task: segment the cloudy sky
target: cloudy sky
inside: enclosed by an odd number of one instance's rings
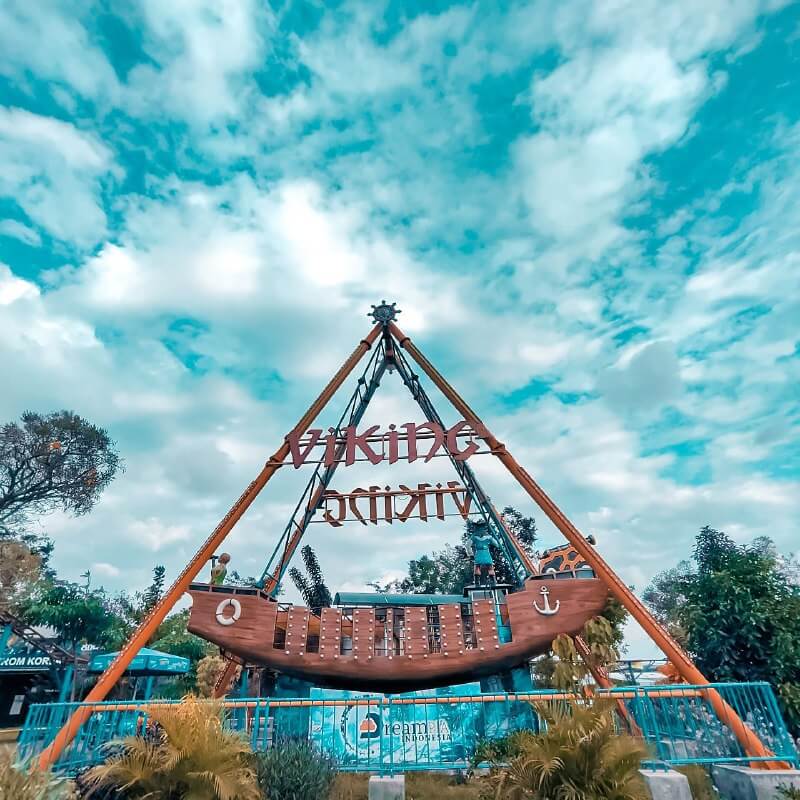
[[[604,555],[640,590],[654,573],[687,555],[698,527],[709,523],[744,541],[766,533],[788,552],[800,541],[799,457],[800,183],[800,9],[780,0],[459,3],[182,1],[137,3],[10,0],[0,13],[0,419],[68,407],[110,430],[128,465],[89,518],[47,517],[40,528],[56,540],[55,565],[69,579],[90,567],[95,581],[113,589],[142,587],[156,562],[175,575],[369,327],[366,312],[384,297],[402,308],[401,323],[585,533],[594,532]],[[401,573],[408,559],[458,537],[458,524],[434,522],[379,528],[313,526],[310,535],[333,588],[360,588],[370,579]],[[259,573],[307,472],[283,469],[226,544],[240,572]],[[370,418],[383,424],[421,420],[395,378],[386,377]],[[498,464],[475,457],[473,464],[497,503],[536,512]],[[421,473],[400,465],[340,470],[335,488],[416,481]],[[538,513],[544,547],[560,541]],[[652,652],[634,629],[632,656]],[[434,480],[452,479],[443,461],[435,461]],[[334,422],[345,394],[319,422]]]

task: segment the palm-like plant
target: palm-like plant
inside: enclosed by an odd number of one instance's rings
[[[547,724],[546,732],[518,740],[521,750],[496,777],[496,798],[506,800],[628,800],[647,800],[649,795],[639,771],[642,758],[646,753],[642,745],[631,736],[616,734],[613,716],[613,703],[596,702],[591,706],[574,703],[569,705],[537,704],[537,712]]]
[[[301,555],[306,568],[307,576],[293,566],[289,571],[290,576],[303,597],[307,606],[318,613],[321,608],[331,606],[332,598],[326,583],[316,554],[310,545],[305,545],[301,550]]]
[[[149,706],[148,711],[148,726],[153,732],[144,736],[129,737],[116,744],[121,749],[104,763],[92,769],[86,777],[86,784],[95,787],[115,787],[133,797],[157,800],[257,800],[261,797],[250,761],[251,752],[245,740],[235,733],[224,730],[222,722],[223,712],[221,704],[187,696],[178,704]]]

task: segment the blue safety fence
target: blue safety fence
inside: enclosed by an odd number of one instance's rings
[[[782,718],[775,696],[769,683],[747,683],[713,684],[709,686],[661,685],[646,687],[623,687],[610,690],[610,696],[623,700],[655,760],[672,765],[724,763],[744,763],[781,760],[797,765],[798,752]],[[715,711],[710,695],[713,690],[775,756],[755,757],[746,753],[729,724],[731,715],[724,710],[719,714]]]
[[[469,767],[479,742],[498,739],[517,730],[540,730],[546,727],[534,708],[538,702],[565,702],[565,695],[549,690],[512,694],[423,694],[388,697],[317,690],[312,698],[257,698],[226,701],[225,725],[230,729],[241,731],[255,751],[263,751],[287,739],[307,740],[334,756],[341,770],[388,773],[416,770],[461,770]],[[717,692],[773,754],[762,759],[798,765],[798,753],[783,721],[770,685],[763,683],[624,687],[596,692],[621,701],[626,711],[619,724],[644,740],[651,755],[649,766],[667,765],[752,762],[759,759],[747,754],[710,701],[710,692]],[[143,734],[148,730],[147,707],[138,703],[91,703],[91,714],[57,762],[56,770],[67,775],[102,761],[122,737]],[[38,756],[81,703],[33,704],[18,742],[21,759]]]

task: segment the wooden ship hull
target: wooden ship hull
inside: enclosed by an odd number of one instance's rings
[[[577,634],[588,619],[602,612],[608,593],[606,586],[589,571],[588,575],[556,581],[551,575],[528,579],[520,590],[506,594],[482,589],[458,602],[422,605],[394,605],[323,608],[318,616],[306,607],[280,604],[257,589],[192,584],[189,591],[193,601],[188,630],[218,645],[228,655],[327,687],[391,693],[447,685],[478,679],[510,669],[547,650],[557,634]],[[414,602],[414,595],[403,598]]]

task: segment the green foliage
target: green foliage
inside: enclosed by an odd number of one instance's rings
[[[179,704],[150,706],[148,710],[150,723],[155,729],[151,735],[126,738],[119,743],[119,751],[102,764],[87,772],[86,783],[90,788],[121,789],[132,798],[162,798],[166,800],[261,800],[255,774],[250,764],[251,752],[245,740],[235,733],[223,729],[221,704],[186,696]]]
[[[609,594],[604,608],[600,616],[607,620],[611,627],[611,639],[608,643],[616,652],[617,659],[620,653],[626,652],[627,647],[624,641],[624,630],[629,614],[621,602],[614,595]]]
[[[800,788],[789,785],[781,785],[777,787],[778,798],[781,800],[800,800]]]
[[[144,618],[156,605],[161,599],[164,593],[164,589],[166,569],[163,565],[156,565],[153,570],[153,579],[151,583],[142,594],[141,605],[142,618]]]
[[[114,596],[107,599],[106,603],[111,619],[110,624],[100,644],[111,650],[120,649],[127,641],[148,614],[161,598],[165,581],[165,566],[158,565],[153,568],[153,578],[151,584],[143,591],[138,591],[131,595],[126,592],[121,592]]]
[[[100,640],[109,627],[110,621],[104,597],[100,592],[90,592],[83,588],[71,583],[62,583],[43,582],[26,606],[24,612],[26,620],[33,624],[52,627],[56,632],[60,641],[73,647],[85,642],[95,642]]]
[[[481,764],[487,763],[494,766],[506,764],[521,753],[534,735],[531,731],[516,731],[495,739],[482,739],[478,741],[470,761],[470,769],[473,770]]]
[[[561,634],[553,641],[550,653],[533,662],[533,668],[537,683],[566,691],[577,692],[591,675],[589,668],[578,652],[573,639],[565,634]],[[615,615],[616,625],[602,614],[587,621],[581,632],[581,636],[588,647],[594,662],[597,666],[609,669],[619,658],[617,644],[621,637],[619,615]]]
[[[325,582],[316,554],[310,545],[305,545],[301,550],[301,554],[306,570],[307,575],[303,575],[301,571],[294,567],[290,569],[289,574],[302,596],[307,606],[312,609],[317,610],[324,607],[330,607],[332,600],[330,592]]]
[[[777,555],[771,542],[763,537],[748,545],[738,545],[723,533],[706,526],[697,537],[693,563],[682,562],[675,568],[657,576],[643,597],[656,614],[682,641],[693,656],[700,670],[712,681],[768,681],[776,689],[786,719],[796,736],[800,730],[800,589],[786,572],[786,562]]]
[[[23,534],[30,517],[59,509],[72,514],[81,515],[89,512],[122,464],[114,445],[106,432],[70,411],[61,411],[45,415],[29,412],[22,414],[21,423],[13,422],[0,426],[0,532],[6,536]]]
[[[521,752],[496,777],[496,797],[511,800],[549,800],[554,797],[569,800],[647,800],[650,795],[639,772],[641,760],[647,753],[638,741],[629,736],[616,734],[613,717],[613,703],[597,703],[591,706],[536,704],[538,715],[548,724],[545,732],[531,736],[524,741]]]
[[[263,794],[271,800],[323,800],[330,794],[337,773],[334,759],[320,752],[305,741],[287,740],[275,744],[267,750],[255,756],[256,771],[259,785]]]
[[[10,800],[69,800],[73,795],[66,780],[54,778],[51,774],[25,766],[15,765],[13,752],[0,752],[0,798],[6,798]]]

